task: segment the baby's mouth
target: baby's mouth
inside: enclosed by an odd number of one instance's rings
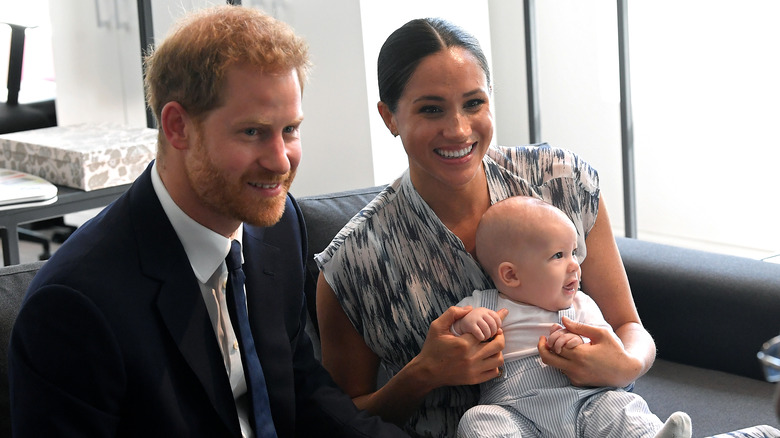
[[[578,288],[579,282],[578,280],[574,280],[564,286],[564,289],[572,293],[576,292]]]

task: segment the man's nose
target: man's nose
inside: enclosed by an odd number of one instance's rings
[[[284,174],[290,171],[291,167],[290,157],[289,159],[287,145],[282,135],[278,134],[273,136],[267,140],[266,144],[263,146],[261,155],[259,158],[260,165],[267,170],[279,174]]]

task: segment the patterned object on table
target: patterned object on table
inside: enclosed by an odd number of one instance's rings
[[[43,178],[53,183],[81,189],[87,191],[130,183],[143,171],[156,154],[157,131],[149,128],[131,128],[107,124],[80,124],[45,128],[0,135],[0,167],[23,171]]]

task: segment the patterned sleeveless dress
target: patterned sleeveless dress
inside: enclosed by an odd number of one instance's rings
[[[414,188],[407,170],[402,176],[379,194],[342,229],[324,251],[314,258],[355,328],[380,359],[385,372],[393,376],[420,352],[431,322],[474,290],[494,288],[492,282],[461,242],[438,218]],[[569,215],[578,230],[578,257],[581,263],[586,255],[585,237],[595,223],[599,199],[598,174],[591,166],[570,151],[543,145],[520,147],[490,147],[483,160],[491,203],[516,195],[534,196],[550,202]],[[430,393],[405,427],[412,436],[431,437],[455,437],[460,416],[479,401],[478,385],[439,388]]]

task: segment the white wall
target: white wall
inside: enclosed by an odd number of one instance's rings
[[[290,24],[308,42],[314,67],[304,93],[303,103],[305,119],[302,128],[303,158],[292,191],[298,196],[322,193],[388,183],[401,174],[408,165],[400,140],[393,138],[384,126],[375,106],[379,99],[376,75],[376,60],[380,47],[388,35],[410,19],[429,16],[443,17],[465,28],[478,37],[490,62],[490,29],[487,0],[399,0],[392,2],[378,2],[371,0],[244,0],[243,6],[259,8]],[[155,39],[163,38],[173,21],[186,11],[224,2],[213,0],[152,0]]]
[[[780,252],[780,136],[777,128],[780,124],[780,58],[777,54],[777,44],[780,39],[780,3],[773,0],[743,0],[737,4],[725,1],[681,1],[657,0],[651,5],[645,2],[631,3],[630,13],[636,135],[637,183],[640,237],[755,256]]]
[[[494,117],[495,121],[494,142],[501,145],[515,145],[529,143],[529,133],[526,85],[526,69],[524,43],[523,1],[513,0],[489,0],[489,11],[492,60]]]
[[[602,194],[616,232],[622,234],[624,220],[623,209],[618,51],[616,2],[585,2],[574,0],[560,0],[555,2],[537,2],[539,75],[542,139],[554,145],[568,148],[579,154],[599,171]]]
[[[368,98],[366,110],[370,116],[371,137],[370,141],[374,158],[375,183],[388,183],[398,177],[408,166],[408,161],[399,138],[392,137],[378,113],[377,106],[379,99],[376,68],[379,51],[386,38],[395,30],[410,20],[425,17],[439,17],[444,18],[465,29],[477,37],[489,63],[492,61],[491,51],[490,27],[487,0],[442,0],[432,1],[407,0],[390,2],[377,2],[373,0],[361,0],[361,5],[366,77],[368,85]]]
[[[52,44],[57,87],[56,105],[58,125],[66,125],[88,122],[124,124],[128,126],[146,126],[145,104],[143,88],[137,2],[130,0],[97,0],[93,1],[75,0],[59,0],[48,2],[52,29]]]
[[[536,2],[537,69],[541,117],[541,141],[569,149],[579,154],[599,171],[602,192],[616,233],[622,234],[624,221],[622,179],[616,10],[615,2],[583,2],[579,0],[558,0],[554,2]],[[490,11],[495,83],[495,97],[498,144],[515,145],[529,143],[529,137],[523,19],[524,15],[522,2],[510,0],[490,0]]]
[[[629,16],[639,238],[759,258],[780,252],[778,189],[780,142],[776,127],[780,116],[780,66],[775,47],[780,38],[780,4],[773,0],[743,0],[738,7],[724,0],[658,0],[654,2],[629,2]],[[492,62],[497,143],[505,145],[528,143],[522,1],[513,0],[402,0],[391,2],[364,0],[245,0],[244,5],[261,7],[290,23],[309,42],[315,67],[304,95],[303,160],[293,191],[299,196],[354,188],[389,182],[407,167],[402,145],[387,132],[376,110],[377,92],[375,62],[380,45],[391,31],[412,18],[437,15],[452,20],[478,36]],[[622,234],[623,218],[616,7],[614,2],[559,0],[552,2],[536,2],[542,140],[577,151],[600,171],[602,188],[616,234]],[[216,0],[153,0],[155,32],[159,38],[173,19],[185,9],[198,7]]]
[[[370,114],[366,111],[367,83],[364,67],[360,6],[358,1],[340,1],[298,0],[285,9],[283,18],[309,43],[311,57],[314,65],[309,81],[304,91],[303,105],[305,118],[302,127],[303,157],[292,191],[298,196],[374,185],[373,159],[370,143]]]
[[[154,34],[155,42],[163,39],[173,23],[188,11],[216,5],[226,4],[224,0],[152,0],[151,3]]]
[[[290,23],[309,42],[314,68],[310,81],[305,90],[303,106],[306,118],[302,127],[303,159],[292,190],[298,196],[336,191],[387,183],[399,176],[408,165],[400,140],[393,138],[385,127],[377,110],[378,94],[376,74],[376,61],[380,47],[390,33],[411,19],[429,16],[442,16],[462,26],[478,36],[488,56],[490,52],[490,39],[487,0],[445,0],[377,2],[372,0],[337,0],[326,2],[318,0],[297,0],[283,3],[279,17]],[[265,1],[266,10],[272,11],[274,2]]]
[[[780,239],[777,165],[780,161],[780,139],[776,127],[780,118],[780,61],[775,54],[780,35],[780,4],[772,0],[745,0],[735,7],[733,1],[666,0],[651,2],[629,2],[630,57],[633,102],[638,225],[639,238],[684,246],[759,258],[780,252]],[[600,171],[602,188],[616,234],[622,234],[623,219],[616,6],[614,2],[584,2],[580,0],[558,0],[554,2],[536,2],[542,132],[542,140],[577,151]],[[512,1],[491,0],[494,55],[516,37],[496,36]],[[520,130],[510,135],[499,129],[499,142],[505,144],[525,141]],[[497,92],[496,103],[502,112],[511,108]],[[496,66],[496,83],[508,72]],[[521,21],[523,12],[518,4],[513,13]],[[521,37],[516,44],[519,52],[523,50]]]
[[[0,24],[0,85],[0,102],[6,102],[11,36],[11,28],[3,23],[11,23],[25,26],[29,26],[25,33],[25,50],[23,58],[22,80],[19,95],[19,103],[26,103],[35,102],[54,98],[56,94],[56,85],[54,81],[54,69],[52,55],[52,43],[51,28],[48,11],[48,0],[26,0],[24,7],[8,4],[9,0],[0,0],[0,10],[2,10],[2,24]]]

